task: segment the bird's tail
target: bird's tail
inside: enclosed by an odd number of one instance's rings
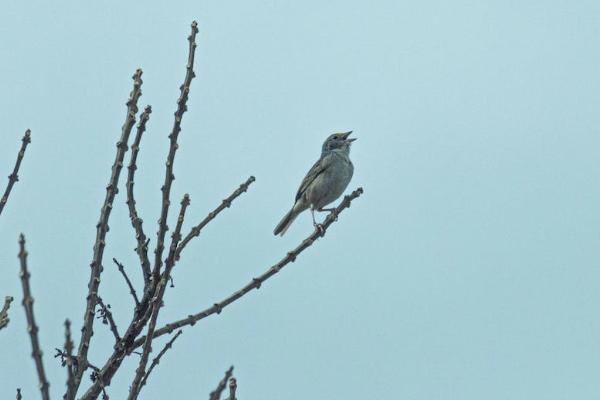
[[[278,235],[283,236],[289,227],[300,213],[294,206],[283,218],[279,223],[274,230],[274,235]]]

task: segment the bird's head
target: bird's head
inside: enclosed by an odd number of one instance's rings
[[[322,149],[323,152],[327,152],[338,149],[347,151],[348,153],[352,143],[357,138],[349,138],[352,131],[341,133],[335,133],[331,135],[327,138],[323,144]]]

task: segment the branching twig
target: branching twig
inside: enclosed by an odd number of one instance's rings
[[[104,384],[109,385],[112,378],[121,364],[126,355],[131,353],[133,349],[130,345],[137,337],[143,328],[144,318],[132,321],[123,337],[122,343],[127,344],[125,348],[119,349],[115,349],[115,351],[107,361],[99,373],[103,378]],[[225,208],[244,192],[245,192],[255,179],[251,177],[237,189],[214,210],[198,226],[204,227],[207,222],[215,218],[217,214]],[[90,400],[96,398],[100,392],[100,386],[94,385],[83,395],[82,400]],[[181,245],[187,238],[187,243],[194,237],[194,233],[190,233],[186,237],[180,244],[177,249],[175,255],[175,262],[182,249]],[[140,308],[144,308],[147,312],[148,309],[146,294],[140,303]],[[143,342],[137,341],[135,347],[139,347]],[[169,331],[172,332],[174,328]]]
[[[162,263],[162,255],[164,248],[164,239],[168,229],[167,222],[168,212],[170,204],[170,192],[172,183],[175,178],[173,171],[173,167],[175,155],[178,146],[177,141],[181,126],[182,117],[187,108],[187,103],[191,82],[195,75],[193,70],[196,45],[195,39],[198,32],[197,23],[195,20],[191,25],[192,31],[188,38],[189,46],[188,60],[186,68],[186,73],[184,81],[180,88],[181,92],[177,104],[172,132],[169,136],[170,142],[169,152],[167,158],[164,184],[161,188],[162,194],[162,204],[160,217],[158,222],[159,226],[157,234],[157,242],[155,252],[155,259],[153,271],[154,286],[158,285],[158,280]]]
[[[66,319],[64,324],[65,328],[65,338],[64,351],[67,356],[63,362],[67,367],[67,391],[64,398],[70,398],[75,396],[74,389],[74,380],[73,355],[73,351],[74,345],[71,336],[71,323],[69,319]]]
[[[186,110],[186,103],[190,88],[190,84],[194,74],[193,69],[194,56],[196,47],[195,38],[198,31],[197,24],[194,20],[191,26],[192,30],[188,38],[189,44],[188,62],[186,68],[186,75],[177,104],[178,105],[172,132],[170,136],[170,147],[166,165],[165,183],[161,189],[162,195],[161,215],[159,219],[159,230],[157,234],[158,238],[155,253],[155,263],[150,283],[141,301],[137,317],[133,319],[124,334],[122,340],[123,346],[116,348],[99,373],[103,383],[108,386],[112,378],[120,366],[125,357],[131,353],[126,350],[147,324],[151,309],[151,300],[156,292],[160,276],[161,259],[164,248],[164,240],[167,229],[167,218],[171,185],[174,178],[173,173],[173,163],[177,146],[177,139],[183,114]],[[81,400],[92,400],[99,396],[101,389],[100,384],[96,383],[86,391]]]
[[[141,383],[142,379],[145,374],[145,370],[152,347],[151,346],[158,316],[162,303],[168,280],[174,265],[174,256],[181,236],[180,234],[186,210],[190,203],[189,195],[185,194],[181,202],[181,207],[175,230],[172,236],[172,240],[169,254],[167,258],[165,271],[162,275],[155,292],[155,294],[151,301],[152,307],[151,316],[148,325],[148,331],[147,338],[144,344],[140,360],[135,377],[131,386],[128,400],[136,400],[141,389]]]
[[[134,182],[135,172],[137,168],[136,162],[142,136],[146,128],[146,124],[150,117],[152,110],[149,104],[140,116],[135,138],[131,148],[131,156],[128,168],[128,176],[126,185],[127,191],[127,204],[129,209],[129,213],[132,225],[135,230],[137,243],[136,251],[140,259],[145,283],[149,281],[151,268],[148,256],[148,252],[146,236],[143,230],[143,221],[139,216],[136,207],[136,202],[134,196]],[[136,300],[136,306],[140,302]]]
[[[135,116],[137,112],[137,102],[141,94],[142,72],[139,68],[133,76],[134,83],[133,89],[127,102],[127,116],[122,128],[122,134],[120,139],[117,143],[117,150],[110,180],[108,186],[105,200],[101,209],[100,219],[97,225],[97,230],[89,284],[88,289],[87,301],[83,327],[77,355],[78,361],[74,379],[75,393],[81,382],[81,378],[87,367],[87,356],[93,331],[94,314],[100,282],[100,277],[102,270],[102,262],[105,245],[105,237],[109,228],[108,223],[114,199],[118,189],[118,183],[125,153],[128,147],[128,142],[131,131],[135,123]]]
[[[232,374],[234,368],[232,365],[226,372],[224,377],[218,384],[217,388],[213,391],[211,392],[209,396],[209,400],[220,400],[221,395],[222,393],[225,389],[227,385],[227,383]]]
[[[42,352],[39,344],[38,331],[38,327],[36,324],[33,309],[33,304],[34,300],[31,294],[29,281],[30,277],[27,266],[27,253],[25,249],[25,239],[22,233],[19,240],[20,251],[19,252],[20,267],[21,266],[20,274],[23,290],[23,304],[28,325],[28,330],[32,346],[32,357],[35,363],[39,380],[39,386],[43,400],[49,400],[49,384],[46,377],[42,360]]]
[[[184,331],[180,330],[173,336],[173,338],[167,342],[163,348],[155,358],[153,359],[151,364],[144,376],[139,387],[143,387],[146,383],[151,373],[155,367],[159,364],[162,357],[168,350],[172,348],[172,346],[175,341]]]
[[[118,269],[123,276],[130,290],[130,292],[135,302],[137,308],[139,307],[140,303],[136,292],[131,281],[130,280],[125,271],[123,264],[119,262],[116,258],[113,258],[113,262],[117,265]]]
[[[236,396],[237,382],[236,378],[232,377],[231,378],[229,384],[229,396],[228,400],[236,400]]]
[[[22,144],[19,152],[17,158],[15,166],[12,173],[8,177],[9,181],[7,186],[3,195],[0,199],[0,214],[1,214],[7,201],[13,186],[18,180],[18,172],[28,144],[31,142],[30,131],[28,128],[25,133],[22,139]]]
[[[13,297],[9,296],[6,296],[5,299],[3,307],[0,311],[0,330],[6,327],[8,324],[10,320],[8,316],[8,311],[10,307],[11,302],[13,301]]]
[[[358,188],[349,195],[345,196],[341,203],[336,208],[336,209],[328,214],[324,222],[320,225],[320,229],[317,229],[295,249],[287,253],[285,257],[258,277],[252,279],[249,283],[220,302],[196,314],[189,315],[189,316],[180,320],[167,324],[154,332],[154,338],[173,332],[173,330],[189,325],[193,325],[198,321],[207,317],[213,314],[219,314],[224,308],[242,297],[253,289],[258,289],[268,279],[277,273],[288,264],[295,261],[296,257],[309,247],[320,237],[324,236],[329,226],[335,222],[339,214],[345,209],[349,207],[352,201],[360,196],[363,192],[363,188]],[[141,337],[134,342],[130,350],[132,350],[142,345],[147,337]]]
[[[99,314],[98,318],[102,319],[103,324],[108,324],[112,333],[115,338],[116,343],[120,342],[121,338],[118,332],[118,329],[114,320],[110,309],[110,305],[105,305],[101,297],[97,296],[97,302],[100,307]]]
[[[222,211],[226,208],[229,208],[234,200],[242,194],[246,192],[248,188],[255,180],[255,176],[251,176],[243,183],[228,197],[222,201],[222,203],[205,217],[198,225],[194,226],[181,242],[177,249],[175,256],[175,260],[177,261],[186,245],[195,237],[199,235],[202,229],[218,215]]]

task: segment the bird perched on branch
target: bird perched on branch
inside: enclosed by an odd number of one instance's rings
[[[283,218],[274,230],[274,235],[283,235],[298,215],[307,209],[311,209],[313,224],[316,227],[320,226],[315,222],[314,211],[333,211],[324,207],[339,198],[348,185],[352,177],[354,168],[349,158],[350,147],[355,138],[348,138],[352,131],[348,132],[331,134],[323,143],[321,156],[309,171],[303,180],[298,190],[293,207]]]

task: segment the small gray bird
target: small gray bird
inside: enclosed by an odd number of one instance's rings
[[[274,235],[283,235],[298,215],[310,207],[314,226],[318,226],[315,220],[314,211],[329,211],[334,210],[322,208],[339,198],[348,185],[352,177],[354,168],[349,158],[350,147],[355,138],[348,138],[352,131],[344,133],[336,133],[329,136],[323,144],[320,158],[309,171],[303,180],[296,195],[294,206],[283,218],[274,230]]]

